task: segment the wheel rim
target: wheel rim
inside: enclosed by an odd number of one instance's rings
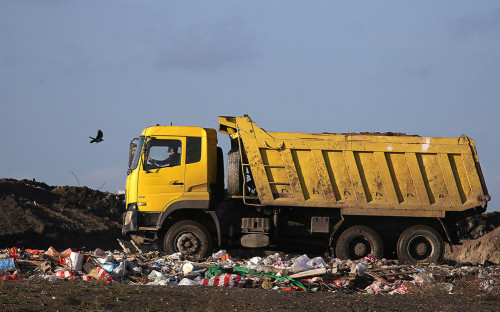
[[[196,254],[201,248],[201,242],[200,240],[194,233],[190,232],[182,232],[176,237],[175,242],[176,249],[180,252],[184,254],[191,255]]]
[[[417,261],[422,261],[428,259],[432,255],[433,251],[433,245],[430,240],[429,240],[424,236],[416,236],[411,239],[408,244],[408,254],[412,258]]]
[[[347,249],[349,259],[357,259],[362,258],[366,256],[371,253],[372,247],[369,241],[367,240],[363,237],[356,237],[348,244]]]

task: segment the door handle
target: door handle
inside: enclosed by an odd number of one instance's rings
[[[176,181],[174,181],[169,184],[174,185],[184,185],[184,183],[182,182]]]

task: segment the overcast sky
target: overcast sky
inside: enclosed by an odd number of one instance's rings
[[[464,133],[475,139],[485,178],[492,198],[489,210],[500,210],[496,200],[500,193],[500,104],[500,2],[496,1],[224,1],[140,1],[0,0],[0,94],[1,116],[0,129],[4,139],[0,160],[0,177],[37,179],[50,185],[77,185],[114,192],[125,188],[129,141],[146,127],[157,123],[217,128],[217,116],[249,114],[257,124],[270,131],[317,132],[393,131],[426,136],[457,137]],[[89,145],[89,136],[95,136],[99,128],[104,132],[104,142]],[[227,153],[229,144],[227,136],[219,133],[219,141]]]

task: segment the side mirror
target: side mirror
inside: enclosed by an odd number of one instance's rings
[[[129,170],[130,172],[130,166],[131,168],[132,161],[134,158],[137,147],[137,145],[136,141],[138,141],[138,138],[133,138],[135,139],[132,139],[129,145],[129,160],[128,164]]]

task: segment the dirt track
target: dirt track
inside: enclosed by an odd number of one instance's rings
[[[383,296],[354,294],[292,292],[280,291],[269,291],[261,289],[243,289],[197,286],[131,286],[119,284],[108,285],[100,282],[66,281],[56,282],[0,281],[0,310],[7,311],[124,311],[291,311],[421,311],[498,311],[499,301],[493,298],[476,298],[472,295],[444,295],[436,292],[423,295],[387,295]]]

